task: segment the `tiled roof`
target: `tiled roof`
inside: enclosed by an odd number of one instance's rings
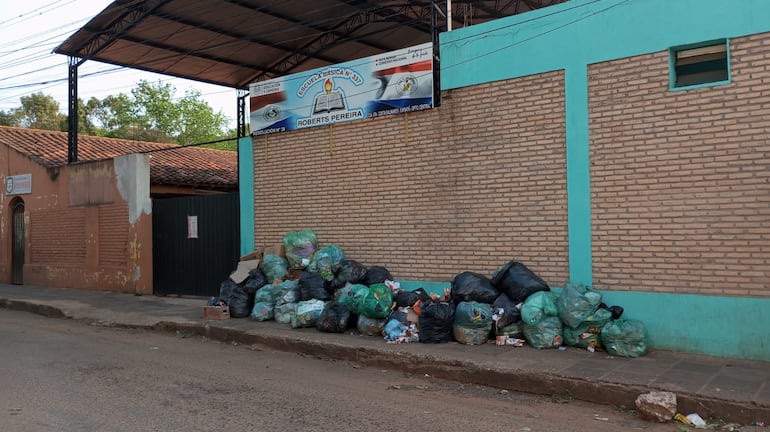
[[[178,145],[79,135],[78,140],[78,161],[101,160],[133,153],[150,152],[151,184],[235,189],[237,182],[237,152],[195,147],[182,147]],[[6,145],[45,167],[50,168],[59,167],[67,165],[68,144],[68,133],[64,132],[0,126],[0,144]]]

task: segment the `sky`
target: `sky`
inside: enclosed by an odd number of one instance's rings
[[[21,106],[20,98],[39,92],[49,95],[58,101],[62,112],[66,114],[67,107],[68,79],[68,56],[52,53],[55,48],[110,4],[113,0],[0,0],[2,11],[0,15],[0,110],[5,111]],[[116,66],[89,60],[78,67],[78,97],[84,101],[94,97],[101,99],[107,96],[122,93],[129,94],[140,80],[155,82],[171,83],[176,89],[175,98],[181,98],[189,88],[200,91],[203,99],[217,112],[221,111],[228,120],[228,127],[236,128],[237,102],[235,89],[125,68],[115,70]]]

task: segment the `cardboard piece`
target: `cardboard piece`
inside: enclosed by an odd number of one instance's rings
[[[221,320],[230,318],[229,310],[229,306],[225,305],[226,306],[206,306],[202,307],[202,318],[205,320]]]
[[[240,257],[240,261],[247,261],[261,258],[261,252],[256,252],[256,251]]]
[[[285,258],[286,256],[285,251],[285,247],[282,243],[278,243],[271,246],[268,246],[263,249],[263,255],[271,254],[283,257]]]
[[[247,279],[249,275],[249,271],[258,267],[260,260],[254,259],[255,260],[240,261],[237,266],[236,270],[230,275],[230,279],[234,282],[238,284],[243,283]]]

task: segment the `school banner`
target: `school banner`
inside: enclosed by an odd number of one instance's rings
[[[433,108],[433,80],[432,43],[426,43],[417,46],[265,81],[250,84],[250,125],[252,135],[260,135],[386,115]]]

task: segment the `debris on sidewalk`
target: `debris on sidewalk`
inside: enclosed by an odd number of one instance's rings
[[[315,326],[321,331],[344,333],[352,329],[362,335],[383,337],[388,343],[419,342],[425,343],[454,342],[472,345],[492,343],[502,346],[567,349],[566,345],[583,348],[591,352],[604,349],[611,355],[635,357],[647,352],[646,330],[640,321],[619,319],[624,309],[619,306],[606,306],[599,291],[577,284],[567,283],[560,293],[552,291],[548,284],[523,263],[512,259],[489,275],[471,271],[461,271],[441,293],[430,293],[423,288],[405,290],[386,267],[378,265],[367,266],[352,259],[336,244],[321,245],[314,230],[286,232],[279,247],[272,246],[242,257],[235,270],[220,286],[220,296],[233,319],[251,316],[254,321],[272,320],[298,328]],[[282,285],[293,283],[291,289]],[[396,312],[399,320],[391,319]]]
[[[645,420],[660,422],[669,422],[677,413],[677,403],[676,394],[672,392],[658,391],[648,393],[639,395],[635,401],[639,416]]]

